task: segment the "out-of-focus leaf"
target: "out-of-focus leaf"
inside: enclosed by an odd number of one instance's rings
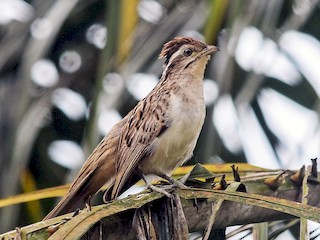
[[[24,191],[25,192],[31,192],[36,190],[36,183],[34,178],[30,171],[26,170],[22,173],[21,180],[21,184]],[[31,202],[27,202],[27,208],[33,221],[34,221],[41,218],[42,214],[42,209],[39,201],[37,200]]]
[[[0,199],[0,208],[3,207],[16,204],[32,201],[46,198],[59,197],[65,194],[67,191],[70,185],[64,185],[62,186],[54,187],[27,193],[17,195],[8,197],[9,198]]]
[[[119,40],[117,58],[120,63],[127,57],[133,44],[134,30],[136,26],[138,18],[137,11],[138,0],[122,0],[121,3],[121,15],[119,33]]]
[[[213,43],[217,38],[217,36],[221,28],[222,22],[225,18],[227,7],[230,1],[226,0],[222,1],[218,0],[212,0],[209,7],[210,7],[210,12],[204,31],[204,36],[208,43]]]

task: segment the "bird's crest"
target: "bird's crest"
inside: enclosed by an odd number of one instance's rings
[[[197,47],[204,48],[206,47],[206,44],[202,42],[189,37],[175,37],[174,39],[165,44],[159,56],[159,59],[164,58],[165,58],[165,64],[168,64],[171,57],[182,45],[188,44],[193,45]]]

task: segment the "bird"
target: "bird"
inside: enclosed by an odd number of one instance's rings
[[[174,182],[170,175],[175,169],[191,158],[203,125],[206,113],[203,89],[203,80],[207,63],[213,53],[219,51],[218,47],[203,42],[190,37],[176,37],[164,44],[158,59],[164,59],[164,69],[159,81],[152,91],[133,108],[124,118],[114,125],[107,135],[101,141],[87,159],[67,192],[56,206],[44,219],[45,220],[85,207],[93,196],[105,185],[107,190],[104,195],[104,201],[115,200],[119,195],[136,183],[139,179],[143,179],[151,189],[158,190],[148,179],[152,175]]]

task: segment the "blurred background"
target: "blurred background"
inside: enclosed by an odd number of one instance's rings
[[[221,51],[215,54],[207,67],[204,83],[204,89],[207,108],[207,117],[194,156],[187,164],[209,163],[247,162],[262,167],[274,169],[298,169],[304,164],[310,164],[310,159],[320,157],[320,125],[319,121],[320,105],[320,5],[318,0],[182,0],[178,1],[162,0],[25,0],[0,0],[0,198],[70,182],[94,147],[105,134],[155,86],[162,72],[163,61],[157,59],[163,44],[176,36],[190,36],[218,46]],[[0,213],[0,233],[40,220],[53,207],[54,199],[2,209]],[[286,240],[292,234],[288,232],[281,236]]]

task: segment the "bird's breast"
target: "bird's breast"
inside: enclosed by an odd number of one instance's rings
[[[160,173],[171,174],[174,169],[180,166],[191,157],[204,122],[205,114],[205,105],[201,88],[201,93],[195,96],[193,93],[189,93],[185,91],[171,95],[170,106],[168,110],[168,114],[170,125],[166,131],[158,138],[153,153],[148,160],[144,161],[143,166],[142,164],[141,169],[145,174]]]

